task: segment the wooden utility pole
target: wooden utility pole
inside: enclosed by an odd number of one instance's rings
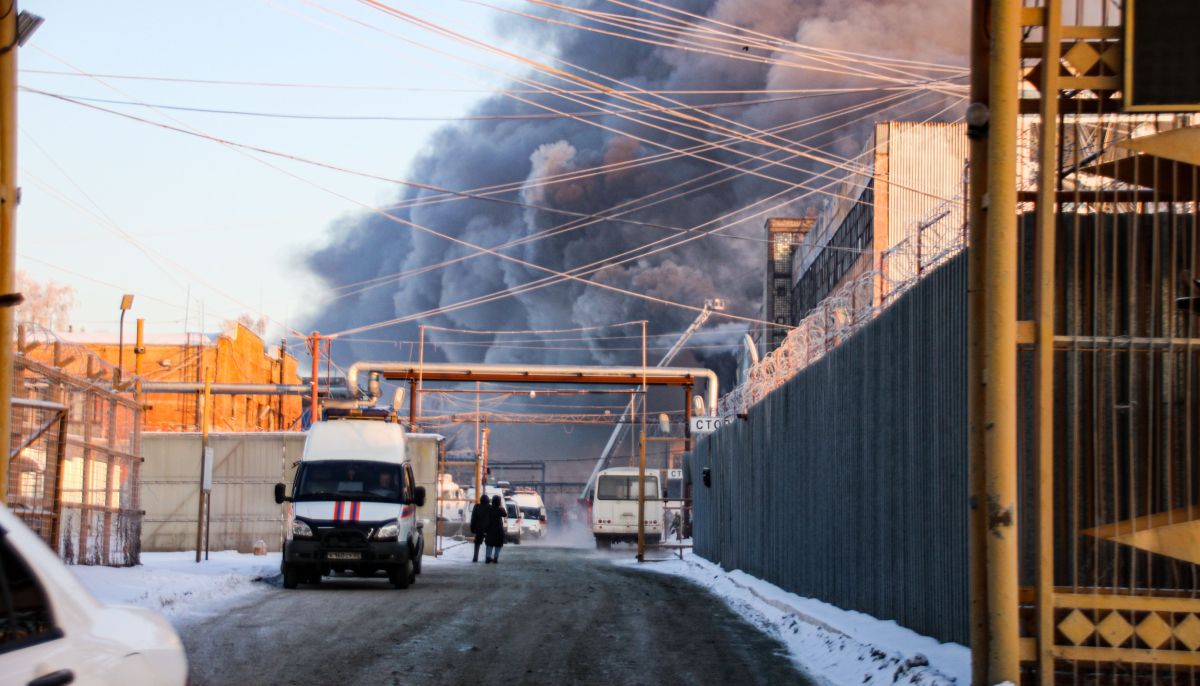
[[[199,564],[205,536],[205,526],[208,501],[207,495],[211,486],[210,476],[212,467],[211,462],[209,439],[209,425],[212,416],[211,399],[211,376],[207,366],[204,370],[204,390],[200,405],[202,447],[198,488],[198,504],[196,538],[196,554],[195,561]]]
[[[17,186],[16,149],[17,115],[16,111],[17,23],[16,0],[10,0],[7,11],[0,20],[0,70],[0,296],[6,296],[15,292],[15,262],[16,208],[19,201],[19,190]],[[8,502],[9,448],[11,441],[11,400],[14,377],[13,364],[14,303],[5,303],[0,309],[0,434],[5,444],[0,453],[0,502]]]

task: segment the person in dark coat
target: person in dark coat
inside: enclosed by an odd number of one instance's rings
[[[485,563],[498,563],[498,555],[505,541],[507,512],[500,496],[493,496],[491,501],[490,514],[487,525],[485,540],[486,545],[485,558]]]
[[[481,495],[478,506],[473,508],[470,525],[470,532],[475,535],[474,542],[474,551],[473,562],[478,562],[478,554],[481,546],[484,542],[486,533],[487,525],[490,518],[491,508],[487,495]]]

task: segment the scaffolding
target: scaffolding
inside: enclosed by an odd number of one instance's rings
[[[68,563],[119,566],[135,565],[139,561],[142,514],[140,507],[140,409],[133,399],[118,393],[111,388],[112,368],[96,357],[78,349],[67,349],[48,339],[44,341],[22,341],[21,347],[53,344],[55,365],[33,360],[20,348],[15,357],[7,505]],[[86,376],[67,375],[60,367],[77,355],[85,355]]]

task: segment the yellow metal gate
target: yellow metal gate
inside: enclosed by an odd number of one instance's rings
[[[997,320],[973,332],[983,389],[972,416],[979,429],[975,451],[978,545],[973,554],[985,592],[975,596],[976,681],[1010,679],[1017,662],[1023,683],[1200,684],[1200,275],[1197,204],[1200,193],[1200,118],[1185,111],[1144,113],[1129,106],[1133,86],[1125,81],[1130,46],[1124,36],[1135,17],[1133,0],[1045,0],[1024,3],[984,2],[992,51],[1004,51],[995,41],[1019,42],[1020,95],[1013,108],[1017,134],[1012,168],[996,167],[997,142],[989,141],[989,173],[1017,179],[1015,203],[1005,206],[994,175],[981,211],[988,220],[973,240],[979,272],[975,316]],[[1012,86],[992,52],[991,138],[1012,120],[998,114],[996,81]],[[1017,217],[1014,232],[998,226],[996,213]],[[1015,283],[1005,284],[996,269],[1011,265]],[[1017,437],[1014,446],[989,431],[1010,431]],[[1014,453],[1006,482],[1004,454]],[[1010,576],[1019,584],[1014,605]],[[1005,414],[1005,397],[1016,411]]]

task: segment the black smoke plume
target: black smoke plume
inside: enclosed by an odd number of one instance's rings
[[[474,120],[448,125],[434,134],[403,177],[457,191],[525,180],[527,187],[497,197],[584,214],[600,213],[646,194],[717,170],[712,163],[686,158],[539,187],[527,186],[547,175],[656,154],[660,149],[573,119]],[[682,9],[807,45],[948,64],[962,64],[967,50],[968,4],[957,0],[736,0],[693,0],[679,5]],[[506,18],[500,26],[575,64],[646,89],[744,90],[887,85],[841,74],[757,63],[645,44],[569,28]],[[764,242],[715,236],[598,273],[593,279],[665,299],[700,306],[706,298],[725,298],[731,312],[759,318],[766,253]],[[649,319],[652,334],[684,330],[696,314],[571,282],[427,319],[426,323],[469,329],[558,329]],[[422,311],[527,283],[546,274],[484,255],[336,301],[311,315],[310,327],[332,332]],[[326,244],[305,257],[306,267],[332,287],[424,267],[470,251],[367,212],[333,224]],[[406,219],[487,247],[535,234],[570,220],[571,216],[473,198],[393,210]],[[607,221],[508,250],[510,255],[560,271],[601,259],[667,235],[664,229]],[[778,182],[724,171],[681,190],[719,179],[731,180],[626,216],[641,222],[681,228],[693,227],[781,190]],[[429,346],[426,359],[463,361],[639,364],[635,339],[602,339],[598,336],[636,335],[637,328],[597,331],[586,350],[535,350],[495,346]],[[791,99],[719,109],[715,113],[764,129],[882,97],[882,92]],[[709,336],[692,340],[705,346],[677,359],[676,364],[698,364],[720,370],[724,388],[731,384],[735,350],[746,324],[717,319],[708,325],[729,332],[725,339]],[[860,152],[870,118],[808,142],[846,156]],[[336,343],[336,355],[343,360],[409,357],[409,347],[345,340]],[[815,195],[728,230],[729,234],[762,239],[766,216],[795,216],[825,201]],[[679,149],[695,142],[608,116],[594,121]],[[512,115],[544,112],[501,94],[479,101],[473,115]],[[918,102],[878,114],[876,118],[923,118],[946,107],[947,100],[926,96]],[[762,100],[762,94],[676,96],[690,104]],[[415,322],[370,332],[364,338],[415,340]],[[782,134],[794,141],[849,121],[849,116]],[[467,341],[486,344],[493,339],[429,332],[430,344]],[[552,96],[536,95],[537,101],[573,113],[587,108]],[[807,175],[777,166],[762,170],[787,181],[803,181]],[[578,2],[589,10],[633,12],[601,0]],[[730,152],[709,152],[704,155],[736,165],[747,160]],[[404,188],[396,201],[407,202],[435,194]],[[794,58],[746,45],[748,56]],[[782,154],[743,143],[740,149],[777,158]],[[798,157],[791,165],[822,171],[828,169]],[[653,348],[671,344],[672,337],[652,339]],[[614,98],[607,103],[614,109],[631,106]],[[651,365],[663,351],[651,350]]]

